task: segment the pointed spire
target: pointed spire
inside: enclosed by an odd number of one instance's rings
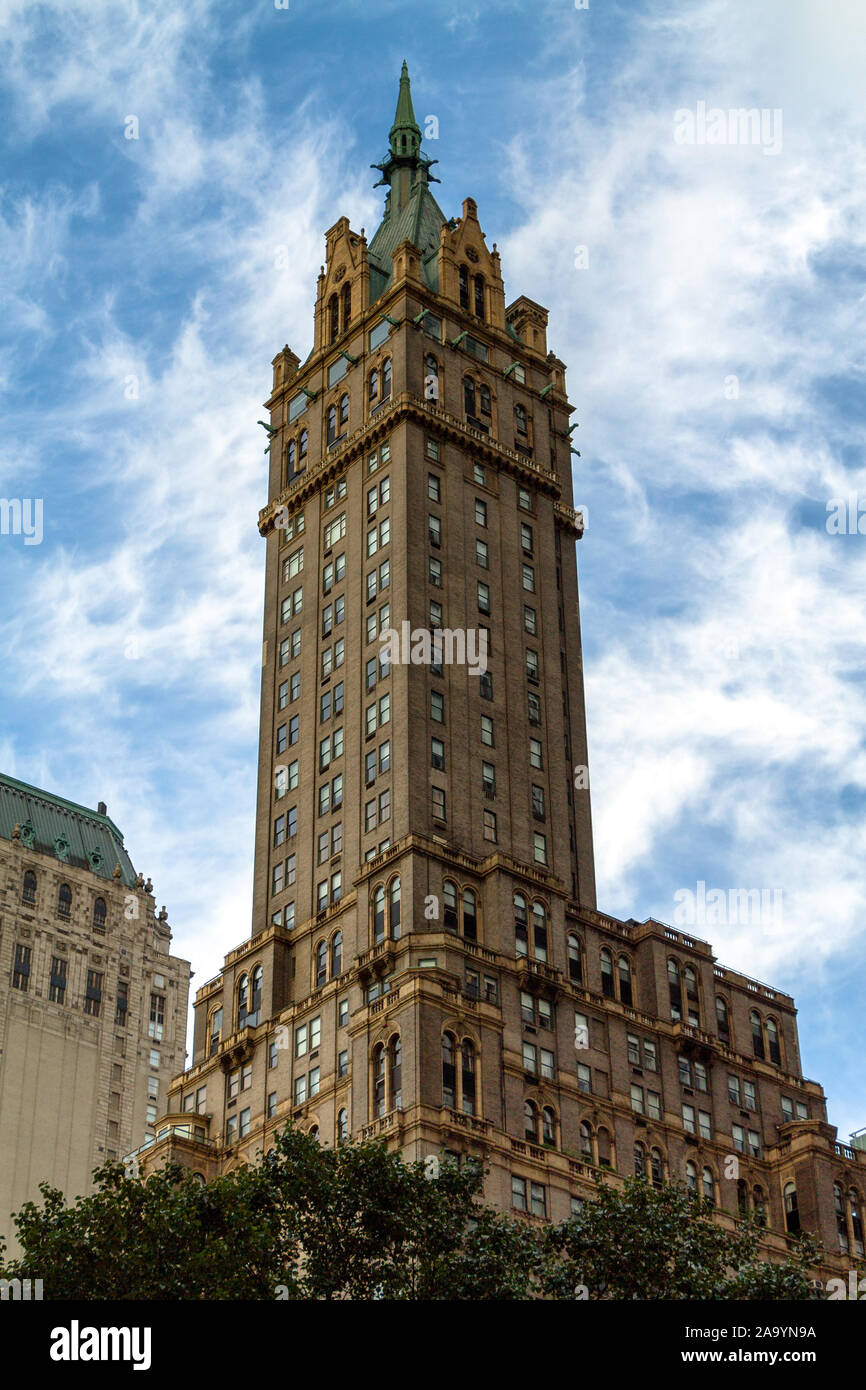
[[[371,165],[382,173],[379,183],[389,185],[390,191],[386,204],[386,217],[401,210],[417,185],[437,181],[430,172],[431,165],[437,163],[421,151],[422,133],[415,116],[412,100],[408,65],[404,59],[402,66],[396,110],[393,124],[389,133],[389,148],[387,157],[382,163]]]
[[[410,81],[407,62],[404,58],[402,66],[397,104],[394,121],[389,136],[391,152],[394,157],[417,156],[421,142],[421,131],[416,120],[412,102]]]

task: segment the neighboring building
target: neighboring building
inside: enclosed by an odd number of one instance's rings
[[[101,803],[97,812],[0,774],[0,1233],[13,1247],[11,1214],[29,1200],[39,1200],[38,1183],[47,1180],[71,1199],[92,1189],[91,1171],[110,1159],[117,1159],[146,1138],[166,1100],[168,1084],[184,1064],[190,963],[169,954],[171,936],[164,909],[156,916],[151,884],[135,873],[119,832]]]
[[[820,1086],[802,1078],[793,1000],[718,964],[707,944],[657,922],[622,922],[596,911],[575,546],[583,526],[572,500],[570,416],[563,363],[547,348],[547,310],[523,296],[507,304],[496,248],[488,249],[472,199],[449,221],[434,201],[405,68],[382,181],[389,186],[384,219],[370,243],[342,217],[326,235],[326,263],[318,280],[313,350],[304,363],[286,346],[273,362],[269,494],[258,523],[267,545],[253,936],[228,954],[222,972],[197,992],[193,1068],[174,1082],[146,1167],[173,1153],[205,1178],[255,1156],[290,1118],[332,1144],[345,1135],[384,1135],[409,1158],[449,1152],[486,1157],[488,1200],[539,1218],[565,1219],[602,1169],[685,1181],[715,1201],[723,1222],[756,1205],[768,1218],[768,1250],[780,1251],[800,1224],[819,1233],[830,1250],[861,1251],[866,1154],[836,1143]],[[437,629],[490,643],[486,671],[423,656],[421,637]],[[406,622],[413,633],[417,664],[382,640]]]

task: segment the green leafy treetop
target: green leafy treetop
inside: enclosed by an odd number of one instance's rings
[[[41,1207],[29,1202],[14,1219],[23,1256],[5,1264],[0,1244],[0,1278],[42,1278],[46,1300],[302,1299],[483,1300],[604,1298],[805,1299],[816,1296],[809,1281],[819,1250],[804,1239],[781,1265],[766,1264],[758,1256],[759,1228],[746,1222],[730,1233],[715,1225],[710,1209],[680,1186],[657,1189],[635,1178],[617,1189],[603,1182],[578,1215],[555,1227],[502,1214],[481,1202],[483,1172],[477,1163],[407,1163],[376,1140],[326,1147],[310,1136],[287,1127],[268,1157],[205,1184],[184,1169],[168,1166],[145,1179],[128,1177],[120,1165],[110,1164],[96,1171],[96,1192],[67,1205],[61,1193],[43,1184]]]

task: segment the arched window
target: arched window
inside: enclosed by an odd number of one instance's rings
[[[697,978],[694,968],[690,965],[686,965],[683,970],[683,979],[685,987],[687,1014],[688,1023],[695,1027],[700,1027],[700,1009]]]
[[[257,964],[253,970],[250,1006],[248,1020],[249,1025],[257,1026],[260,1020],[262,1000],[263,968],[261,964]]]
[[[754,1056],[760,1059],[765,1059],[765,1050],[761,1018],[757,1011],[750,1011],[750,1022],[752,1037],[753,1050]]]
[[[468,269],[464,264],[459,267],[459,299],[460,307],[468,311],[470,306],[469,295],[469,280]]]
[[[723,996],[716,996],[716,1009],[717,1031],[720,1040],[727,1046],[731,1046],[731,1037],[729,1013],[727,1002]]]
[[[318,944],[316,950],[316,959],[315,988],[320,988],[326,983],[327,974],[328,949],[326,940],[321,940]]]
[[[443,1107],[455,1108],[456,1098],[455,1040],[453,1034],[445,1032],[442,1039],[442,1077]]]
[[[210,1020],[210,1055],[214,1055],[219,1047],[221,1036],[223,1012],[221,1006],[212,1013]]]
[[[548,958],[548,940],[546,911],[543,904],[536,901],[532,905],[533,925],[534,955],[536,960],[546,962]]]
[[[370,371],[368,386],[368,399],[371,404],[378,401],[379,389],[379,374],[378,369],[374,368]]]
[[[697,1169],[695,1163],[689,1159],[685,1166],[685,1174],[686,1186],[689,1192],[697,1194],[698,1190],[698,1182]]]
[[[464,408],[465,414],[472,417],[476,417],[475,388],[475,383],[471,377],[465,376],[463,380]]]
[[[349,416],[349,397],[346,392],[340,397],[339,408],[339,424],[341,429],[348,424]]]
[[[747,1184],[744,1179],[740,1178],[737,1183],[737,1204],[738,1214],[742,1217],[747,1216],[749,1208]]]
[[[626,956],[620,956],[618,960],[619,990],[619,997],[622,1004],[632,1005],[633,997],[630,962]]]
[[[390,905],[389,922],[391,940],[399,939],[401,934],[401,883],[399,877],[395,877],[391,882],[390,891]]]
[[[342,293],[342,324],[344,333],[351,320],[351,287],[350,283],[346,283],[343,288]]]
[[[592,1158],[592,1133],[590,1125],[586,1122],[582,1121],[579,1126],[579,1145],[581,1154],[591,1160]]]
[[[299,462],[305,459],[307,454],[308,438],[308,433],[306,429],[301,431],[299,438]]]
[[[474,277],[474,311],[475,315],[483,320],[485,315],[484,277],[479,274]]]
[[[639,1141],[634,1144],[634,1168],[635,1176],[642,1179],[646,1178],[647,1171],[646,1160],[646,1152],[643,1144]]]
[[[567,940],[568,973],[571,983],[582,984],[582,955],[580,939],[574,934],[569,934]]]
[[[462,1065],[461,1069],[462,1091],[462,1109],[465,1114],[472,1115],[476,1114],[476,1081],[475,1050],[472,1042],[467,1039],[462,1042]]]
[[[248,977],[245,973],[240,979],[237,988],[237,1029],[243,1028],[246,1024],[248,1012],[248,1005],[249,983]]]
[[[524,405],[519,403],[514,406],[515,427],[518,434],[527,435],[527,413]]]
[[[777,1022],[772,1017],[768,1017],[766,1021],[767,1049],[768,1047],[769,1060],[776,1065],[781,1065],[781,1055],[779,1034]]]
[[[834,1183],[833,1188],[834,1212],[836,1224],[839,1250],[843,1253],[847,1253],[849,1249],[849,1241],[843,1189],[839,1183]]]
[[[523,895],[519,893],[514,893],[513,900],[515,924],[516,952],[517,957],[528,957],[528,931],[526,901]]]
[[[482,415],[491,416],[491,394],[490,389],[487,385],[482,383],[479,388],[479,399],[480,411]]]
[[[327,415],[327,445],[333,444],[336,438],[336,406],[332,405],[328,408]]]
[[[337,931],[334,935],[331,942],[331,977],[336,978],[340,976],[342,968],[342,935],[341,931]]]
[[[384,401],[390,398],[391,393],[392,363],[390,358],[386,358],[382,365],[382,400]]]
[[[612,956],[610,951],[606,948],[602,948],[600,955],[602,990],[604,996],[611,999],[615,996]]]
[[[715,1199],[715,1188],[712,1170],[705,1166],[702,1173],[702,1189],[704,1200],[714,1205]]]
[[[849,1191],[848,1196],[855,1255],[859,1257],[864,1256],[864,1248],[863,1229],[860,1200],[858,1192],[852,1187]]]
[[[330,341],[333,343],[337,338],[339,334],[339,307],[338,296],[334,293],[329,300],[329,321]]]
[[[606,1128],[602,1127],[597,1130],[598,1160],[600,1166],[611,1167],[611,1149],[610,1134]]]
[[[524,1106],[524,1138],[532,1142],[538,1142],[538,1114],[536,1105],[530,1100],[526,1100]]]
[[[23,878],[22,899],[25,903],[35,904],[36,900],[37,877],[34,871],[28,869],[24,874]]]
[[[402,1060],[401,1041],[399,1035],[395,1035],[391,1040],[389,1046],[390,1082],[390,1109],[398,1109],[402,1107]]]
[[[784,1207],[786,1231],[790,1234],[799,1234],[801,1230],[796,1187],[792,1181],[784,1186]]]
[[[439,379],[439,364],[434,354],[428,354],[425,358],[425,376],[424,391],[425,401],[438,402],[440,394]]]
[[[373,932],[373,939],[374,945],[383,942],[385,935],[385,888],[380,883],[374,891]]]
[[[57,915],[61,917],[67,918],[71,915],[72,901],[72,892],[70,886],[64,883],[60,886],[58,894]]]
[[[294,440],[290,440],[287,446],[286,453],[286,483],[290,482],[293,478],[295,474],[296,454],[296,444]]]
[[[318,1141],[319,1135],[319,1128],[317,1124],[313,1124],[310,1128],[308,1132],[310,1137]]]
[[[544,1107],[542,1111],[542,1139],[544,1144],[551,1147],[556,1147],[556,1124],[555,1113],[551,1107]]]
[[[378,1044],[374,1050],[373,1055],[372,1077],[373,1093],[373,1118],[380,1118],[385,1115],[386,1064],[384,1044]]]
[[[663,1186],[663,1160],[661,1151],[656,1147],[651,1150],[650,1166],[651,1170],[651,1180],[654,1188],[659,1189]]]
[[[98,897],[94,900],[93,909],[93,927],[97,930],[104,930],[106,925],[107,910],[105,901],[103,897]]]
[[[466,939],[472,941],[477,941],[477,900],[475,892],[470,888],[465,888],[463,892],[463,934]]]
[[[766,1199],[763,1190],[760,1185],[755,1185],[752,1192],[753,1203],[753,1207],[756,1219],[759,1225],[766,1226],[767,1222]]]
[[[674,959],[668,959],[668,978],[671,1019],[675,1022],[682,1020],[682,991],[679,965]]]
[[[337,1121],[337,1138],[338,1142],[344,1142],[348,1137],[348,1125],[347,1110],[344,1108],[338,1112]]]
[[[444,925],[446,930],[456,934],[458,930],[457,887],[451,880],[445,880],[443,888],[444,912]]]

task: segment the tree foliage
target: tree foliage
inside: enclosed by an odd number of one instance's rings
[[[555,1227],[500,1213],[482,1202],[483,1172],[479,1164],[405,1162],[376,1139],[326,1148],[311,1136],[287,1127],[268,1157],[205,1184],[180,1167],[165,1167],[145,1179],[128,1176],[120,1165],[108,1164],[95,1172],[96,1191],[68,1205],[59,1191],[43,1184],[41,1204],[28,1203],[14,1219],[23,1255],[4,1264],[0,1245],[0,1278],[42,1278],[45,1298],[106,1300],[267,1299],[507,1300],[596,1298],[799,1299],[811,1297],[810,1272],[818,1253],[807,1239],[780,1265],[767,1264],[759,1257],[759,1227],[741,1222],[733,1233],[718,1226],[703,1203],[679,1186],[656,1189],[634,1178],[618,1189],[603,1181],[578,1215]]]

